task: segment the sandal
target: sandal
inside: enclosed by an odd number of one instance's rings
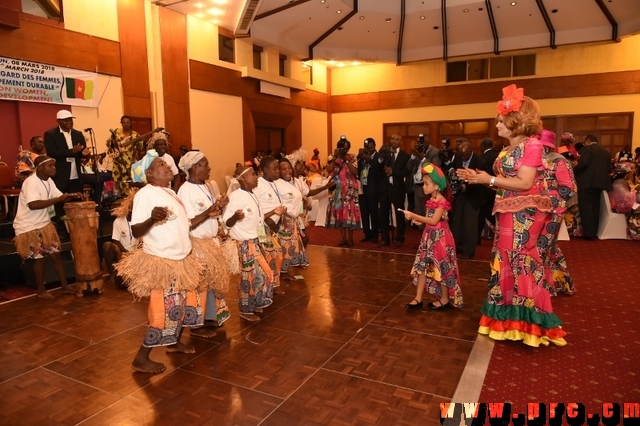
[[[418,302],[415,298],[412,302],[414,301],[416,302],[415,304],[411,303],[406,304],[405,307],[405,308],[410,309],[419,309],[423,307],[423,301]]]

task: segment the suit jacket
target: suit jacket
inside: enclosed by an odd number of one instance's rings
[[[461,197],[465,197],[474,208],[479,209],[485,201],[485,196],[482,185],[470,184],[464,184],[464,189],[456,194],[456,198]],[[473,169],[479,169],[484,170],[486,167],[483,159],[475,153],[471,157],[468,168]],[[463,167],[463,158],[457,154],[453,162],[453,168],[458,169]]]
[[[493,169],[493,165],[495,161],[498,156],[498,152],[497,151],[493,149],[489,149],[481,155],[481,159],[482,158],[484,162],[484,166],[483,170],[484,170],[488,173],[493,176],[495,176],[495,173]]]
[[[67,145],[66,140],[59,127],[48,130],[44,133],[44,144],[48,155],[56,160],[56,175],[54,178],[55,185],[64,187],[69,183],[71,170],[71,164],[66,159],[73,157],[76,159],[75,163],[79,179],[81,176],[81,163],[82,155],[81,151],[74,153]],[[85,139],[82,133],[76,130],[71,130],[71,137],[73,146],[80,144],[84,146],[86,145]]]
[[[399,201],[401,197],[403,201],[406,194],[405,179],[408,174],[408,169],[407,167],[410,157],[406,152],[400,149],[398,152],[397,157],[393,162],[392,167],[391,165],[392,171],[391,175],[393,178],[393,183],[390,189],[391,193],[391,199]],[[388,176],[382,181],[388,181]]]
[[[579,161],[574,170],[575,177],[578,185],[578,190],[591,189],[597,189],[610,191],[613,187],[609,173],[611,172],[611,157],[609,152],[596,143],[591,144],[583,147],[580,153]]]

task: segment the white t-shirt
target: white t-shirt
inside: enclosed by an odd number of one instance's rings
[[[166,153],[161,157],[169,166],[174,176],[178,174],[179,172],[174,159],[170,154]]]
[[[257,196],[263,215],[267,213],[284,204],[283,204],[282,197],[279,191],[279,188],[276,182],[269,182],[261,176],[258,180],[258,185],[252,192]],[[277,224],[281,220],[279,215],[274,214],[270,218]]]
[[[133,251],[137,244],[137,239],[133,237],[130,224],[126,217],[119,217],[114,220],[113,224],[112,235],[112,239],[121,243],[124,248],[128,251]]]
[[[223,223],[233,216],[237,210],[243,210],[245,217],[241,220],[236,222],[234,226],[230,228],[230,235],[234,240],[241,241],[258,238],[258,226],[264,227],[263,212],[260,207],[256,196],[251,192],[240,189],[233,192],[229,195],[229,202],[223,215]]]
[[[182,201],[186,209],[188,218],[192,219],[202,213],[216,202],[206,185],[200,185],[186,181],[178,190],[178,196]],[[218,223],[216,218],[208,218],[197,227],[190,232],[192,237],[203,239],[216,238],[218,230]]]
[[[191,252],[191,243],[189,237],[189,222],[185,209],[175,193],[170,188],[163,188],[149,184],[137,192],[134,198],[131,225],[139,224],[150,218],[153,207],[168,207],[169,215],[165,222],[159,222],[153,225],[145,235],[141,237],[144,252],[156,256],[173,260],[182,260]]]
[[[290,182],[284,180],[284,179],[280,179],[276,182],[283,201],[283,205],[287,208],[287,213],[292,215],[295,217],[299,216],[302,212],[303,204],[302,202],[303,198],[303,193],[302,191],[304,188],[297,179],[294,179]],[[307,186],[307,193],[309,191]]]
[[[30,210],[28,204],[34,201],[53,199],[63,195],[56,186],[52,179],[42,180],[34,173],[23,182],[18,202],[18,208],[13,224],[15,235],[18,235],[44,227],[50,222],[50,217],[47,210],[53,210],[53,205],[49,208]]]

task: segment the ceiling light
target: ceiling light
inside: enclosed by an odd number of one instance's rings
[[[463,13],[468,13],[469,11],[469,9],[465,9],[464,8]]]
[[[517,4],[517,2],[513,1],[509,4],[512,6],[518,5]]]
[[[203,4],[201,3],[197,3],[194,5],[198,8],[203,8]]]
[[[216,8],[213,8],[208,10],[208,13],[214,16],[220,16],[224,14],[224,11],[221,10]]]
[[[320,0],[321,5],[322,4],[325,3],[326,0]]]
[[[217,19],[215,19],[211,21],[213,24],[218,25],[220,24],[220,21]]]
[[[365,16],[360,16],[359,18],[360,20],[364,20],[365,18]]]
[[[421,21],[422,20],[425,20],[425,16],[420,16]]]
[[[212,2],[219,5],[223,5],[228,3],[228,0],[212,0]]]
[[[341,10],[337,10],[336,13],[339,14],[341,13]]]
[[[351,65],[356,66],[360,65],[360,63],[356,61],[355,61],[351,63]]]
[[[344,67],[345,65],[345,64],[341,62],[336,65],[339,67]]]
[[[389,23],[387,22],[391,22],[391,18],[387,18],[386,17],[385,22]]]
[[[332,65],[336,63],[334,60],[328,60],[327,63]]]
[[[204,16],[204,14],[202,13],[198,13],[196,16],[199,18],[203,18]]]

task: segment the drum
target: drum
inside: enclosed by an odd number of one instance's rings
[[[64,206],[74,259],[76,278],[76,287],[77,291],[76,296],[82,297],[86,291],[99,294],[103,293],[103,284],[101,267],[97,241],[97,231],[99,220],[99,215],[96,211],[96,203],[91,201],[65,203]]]

